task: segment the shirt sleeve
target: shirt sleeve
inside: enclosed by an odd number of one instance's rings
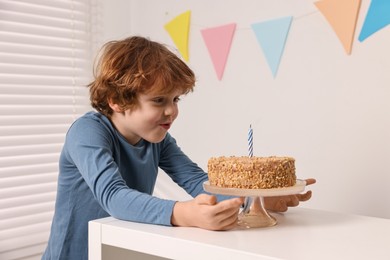
[[[206,172],[202,169],[187,156],[185,154],[180,148],[177,144],[175,139],[170,135],[168,134],[165,140],[164,147],[161,154],[160,167],[162,169],[171,177],[173,181],[183,188],[187,193],[194,197],[202,193],[210,194],[203,189],[203,183],[208,180],[208,176]],[[236,196],[231,196],[214,194],[212,195],[216,195],[218,201],[234,198]]]
[[[166,225],[171,225],[171,216],[175,202],[171,200],[164,200],[136,190],[128,187],[120,174],[118,166],[113,157],[115,142],[112,130],[97,120],[89,119],[83,119],[75,122],[68,132],[67,136],[66,145],[69,159],[77,168],[95,198],[102,208],[112,216],[119,219],[138,222]]]
[[[167,173],[172,179],[176,183],[180,186],[189,194],[193,197],[205,192],[203,189],[203,182],[207,181],[208,179],[207,173],[203,170],[195,163],[185,155],[177,144],[175,139],[168,134],[164,141],[164,145],[161,154],[159,167]]]

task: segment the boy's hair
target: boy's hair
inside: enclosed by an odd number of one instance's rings
[[[90,89],[91,106],[109,118],[113,112],[109,105],[109,101],[118,105],[124,110],[133,108],[138,105],[138,94],[166,94],[176,90],[180,90],[184,94],[191,92],[195,84],[195,76],[193,71],[177,56],[165,46],[159,43],[137,36],[118,41],[110,41],[103,46],[100,57],[94,71],[95,80],[88,85]]]

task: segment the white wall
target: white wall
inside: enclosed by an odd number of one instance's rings
[[[184,151],[196,162],[206,170],[208,157],[223,155],[247,155],[247,131],[250,123],[254,129],[254,152],[256,156],[286,155],[295,157],[298,178],[314,177],[319,182],[311,188],[314,192],[314,198],[301,206],[306,207],[390,218],[390,113],[390,49],[390,27],[381,30],[362,43],[355,40],[351,56],[346,54],[334,32],[323,16],[309,0],[248,0],[244,1],[224,0],[196,0],[178,1],[174,0],[110,1],[105,0],[106,39],[121,38],[135,33],[173,46],[173,42],[162,26],[183,11],[191,10],[190,43],[190,65],[197,74],[198,80],[195,92],[182,99],[180,115],[171,131]],[[294,16],[277,76],[274,79],[249,25],[253,23],[290,15]],[[201,29],[231,23],[238,23],[234,37],[223,78],[220,82],[216,76],[205,45],[200,33]],[[188,198],[162,175],[155,193],[161,196],[184,199]],[[362,26],[370,1],[363,0],[355,35],[356,40]]]

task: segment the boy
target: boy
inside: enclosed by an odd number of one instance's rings
[[[88,259],[88,221],[99,218],[111,216],[124,220],[154,224],[180,226],[193,226],[211,230],[228,230],[236,225],[239,209],[243,202],[243,198],[230,198],[217,203],[216,196],[204,194],[202,183],[207,180],[207,174],[188,158],[180,149],[168,131],[178,114],[178,103],[181,96],[192,91],[195,83],[194,73],[186,64],[164,46],[160,44],[141,37],[132,37],[119,41],[112,41],[105,45],[95,73],[95,80],[89,84],[91,104],[98,112],[89,112],[74,122],[68,131],[63,149],[60,157],[58,187],[55,211],[48,246],[42,259]],[[163,170],[195,199],[185,202],[179,202],[157,198],[152,195],[159,167]],[[310,197],[310,192],[295,198],[294,205]],[[273,207],[278,204],[270,200],[268,204]]]

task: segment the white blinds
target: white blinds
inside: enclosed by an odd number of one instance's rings
[[[0,259],[40,259],[47,242],[53,212],[58,170],[58,159],[66,131],[75,118],[91,109],[89,104],[87,84],[91,77],[93,52],[96,41],[92,36],[96,36],[99,10],[97,0],[0,0]]]

